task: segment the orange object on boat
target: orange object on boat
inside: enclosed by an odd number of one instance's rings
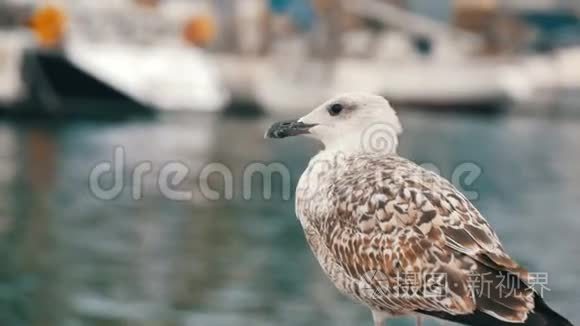
[[[194,16],[186,22],[183,32],[183,36],[186,41],[197,46],[205,46],[209,45],[211,41],[215,38],[216,30],[214,20],[209,16]]]
[[[53,5],[48,5],[38,8],[31,18],[29,23],[40,45],[44,47],[54,47],[59,45],[63,38],[65,31],[66,17],[63,10]]]

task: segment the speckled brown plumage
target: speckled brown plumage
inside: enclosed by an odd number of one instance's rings
[[[418,311],[441,311],[451,314],[467,314],[478,310],[504,321],[522,322],[534,307],[533,290],[526,285],[529,274],[506,254],[497,236],[475,207],[446,180],[395,154],[372,153],[344,154],[340,152],[324,151],[313,158],[297,186],[296,209],[309,243],[323,269],[340,291],[375,310],[394,315],[409,314]],[[489,279],[499,287],[499,275],[508,273],[516,275],[509,295],[491,287],[491,293],[483,293],[473,284],[472,275],[490,275]],[[401,275],[413,275],[413,280],[403,279]],[[414,287],[402,284],[413,281]],[[436,291],[428,291],[427,283]]]

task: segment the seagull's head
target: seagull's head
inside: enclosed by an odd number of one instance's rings
[[[346,93],[333,98],[320,105],[308,114],[296,120],[278,122],[272,125],[266,134],[266,138],[282,138],[299,135],[308,135],[321,141],[326,149],[350,152],[378,152],[395,153],[402,128],[396,113],[387,100],[380,96],[366,93]]]

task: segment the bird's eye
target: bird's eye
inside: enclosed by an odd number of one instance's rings
[[[331,116],[335,116],[339,114],[343,109],[343,105],[338,103],[336,103],[332,105],[328,108],[328,111]]]

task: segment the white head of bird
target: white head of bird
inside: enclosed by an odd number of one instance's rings
[[[403,131],[396,113],[387,100],[380,96],[366,93],[347,93],[332,98],[316,108],[308,114],[296,120],[279,122],[272,125],[265,136],[271,138],[282,138],[299,135],[307,135],[317,139],[322,142],[326,150],[348,153],[361,152],[383,152],[389,154],[396,153],[398,142],[398,135]]]

